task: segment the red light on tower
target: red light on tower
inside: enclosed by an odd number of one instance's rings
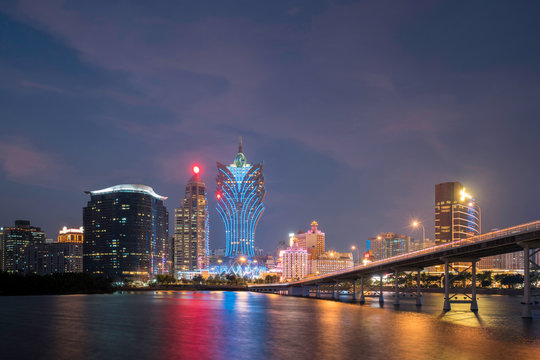
[[[221,198],[221,194],[218,193],[216,196],[219,201]]]
[[[194,168],[192,169],[194,174],[199,174],[200,170],[199,166],[196,165],[192,167]]]

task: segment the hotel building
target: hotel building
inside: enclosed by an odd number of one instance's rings
[[[217,202],[217,210],[223,220],[225,227],[226,248],[225,252],[227,257],[237,257],[244,256],[253,257],[255,253],[254,249],[256,228],[264,210],[263,202],[265,195],[263,168],[263,163],[249,164],[243,152],[241,138],[239,148],[233,163],[227,166],[217,162],[217,171],[218,169],[216,194]]]
[[[155,193],[151,187],[143,185],[131,184],[122,184],[99,190],[85,192],[91,196],[87,206],[83,208],[84,248],[83,264],[84,272],[92,274],[100,274],[110,278],[117,279],[133,278],[146,279],[157,274],[168,273],[168,257],[169,253],[168,244],[168,213],[163,203],[166,198]]]

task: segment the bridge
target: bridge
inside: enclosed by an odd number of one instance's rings
[[[363,304],[366,297],[378,297],[380,304],[384,303],[383,286],[383,276],[392,273],[394,278],[394,305],[399,305],[401,296],[398,278],[400,272],[416,272],[416,305],[422,306],[420,273],[426,267],[440,265],[444,265],[444,300],[443,311],[451,311],[451,303],[469,303],[472,311],[479,310],[476,295],[476,262],[484,257],[520,251],[524,251],[524,292],[522,304],[522,318],[532,318],[533,310],[540,309],[531,288],[530,271],[540,269],[536,261],[536,255],[540,250],[540,220],[471,237],[461,240],[416,251],[329,273],[286,283],[251,285],[247,289],[256,292],[276,293],[286,295],[322,298],[322,292],[330,293],[332,299],[338,299],[337,284],[346,283],[352,286],[352,299]],[[472,284],[470,288],[457,288],[452,285],[453,279],[471,270],[471,280]],[[367,280],[375,276],[380,278],[378,287],[372,287]],[[454,263],[467,264],[466,268],[461,270],[456,267]],[[458,295],[463,295],[464,300],[459,300]]]

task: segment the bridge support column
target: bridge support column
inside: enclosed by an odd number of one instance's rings
[[[417,273],[417,287],[416,302],[416,306],[421,306],[422,304],[421,284],[421,269],[419,269]]]
[[[397,268],[395,268],[394,271],[394,283],[395,281],[394,290],[394,304],[395,306],[399,306],[400,305],[399,292],[399,288],[398,275],[399,273]]]
[[[321,298],[320,285],[321,284],[317,284],[316,294],[316,298],[320,299]]]
[[[380,286],[379,303],[382,305],[384,303],[383,288],[383,273],[381,273],[380,276]]]
[[[352,281],[353,285],[353,298],[352,296],[353,301],[356,301],[357,300],[356,285],[357,280],[356,279]]]
[[[443,311],[449,311],[451,310],[450,299],[450,288],[449,267],[449,260],[445,258],[444,263],[445,270],[444,281],[444,300]]]
[[[364,288],[364,275],[363,277],[362,275],[361,280],[360,300],[359,300],[361,304],[363,304],[365,303]]]
[[[477,297],[476,290],[476,265],[477,261],[473,259],[471,266],[471,270],[472,274],[471,279],[472,283],[471,296],[471,308],[470,306],[471,311],[476,312],[478,311]]]
[[[334,282],[332,286],[332,299],[334,299],[335,301],[336,297],[336,282]]]
[[[530,265],[530,248],[528,244],[523,245],[524,249],[524,288],[522,304],[522,311],[521,316],[524,318],[532,318],[532,303],[531,298]]]

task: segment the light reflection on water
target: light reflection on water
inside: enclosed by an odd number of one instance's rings
[[[95,295],[0,297],[0,359],[75,359],[231,359],[355,359],[359,358],[442,359],[540,359],[540,319],[529,321],[520,319],[519,298],[504,296],[480,296],[479,304],[480,312],[476,315],[468,310],[467,305],[454,305],[452,312],[442,314],[442,294],[425,294],[422,309],[417,309],[412,299],[404,302],[395,310],[390,297],[382,310],[376,300],[363,306],[340,302],[241,292],[182,292],[163,291],[159,292]]]

